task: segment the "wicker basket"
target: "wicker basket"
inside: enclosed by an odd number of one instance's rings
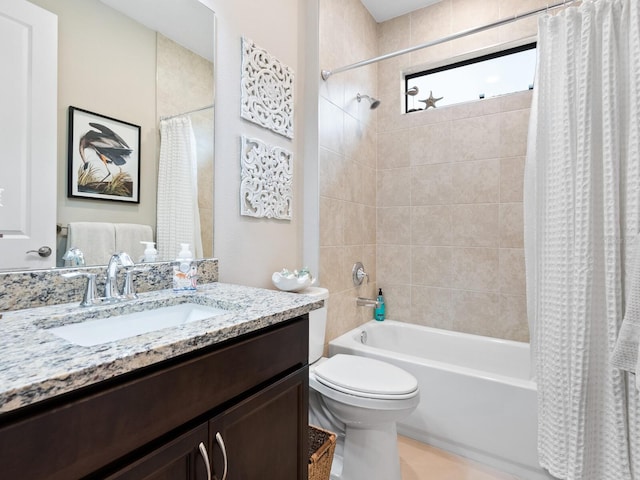
[[[308,450],[309,454],[308,475],[308,480],[330,480],[330,474],[336,442],[336,435],[333,433],[315,426],[309,424],[308,433]]]

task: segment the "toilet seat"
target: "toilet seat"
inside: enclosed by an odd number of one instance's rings
[[[414,376],[403,370],[393,365],[377,360],[360,356],[337,354],[318,365],[314,370],[316,380],[327,387],[340,392],[362,398],[386,400],[398,400],[414,398],[418,393],[418,383]]]

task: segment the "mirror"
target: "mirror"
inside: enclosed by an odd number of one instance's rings
[[[213,248],[213,179],[214,27],[215,23],[214,12],[198,0],[43,0],[28,0],[58,15],[58,133],[57,224],[63,227],[57,239],[59,266],[64,265],[60,259],[66,248],[66,225],[71,222],[96,222],[148,224],[156,233],[156,199],[159,155],[161,144],[159,128],[161,118],[186,115],[190,118],[196,139],[198,163],[198,199],[204,257],[211,257]],[[68,110],[72,106],[140,126],[140,204],[67,197]],[[162,260],[172,259],[177,252],[159,252]],[[140,245],[141,250],[131,254],[137,262],[144,247]]]

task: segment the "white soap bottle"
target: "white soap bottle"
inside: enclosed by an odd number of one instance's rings
[[[151,262],[156,262],[158,253],[155,247],[155,242],[145,241],[140,241],[140,243],[145,245],[146,247],[141,261],[146,263]]]
[[[173,291],[191,291],[196,290],[197,268],[190,250],[188,243],[180,243],[181,247],[173,267]]]

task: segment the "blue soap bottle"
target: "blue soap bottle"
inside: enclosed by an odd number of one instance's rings
[[[383,293],[381,288],[380,287],[378,294],[377,299],[379,306],[375,308],[374,313],[374,319],[378,321],[383,321],[385,318],[385,303]]]

